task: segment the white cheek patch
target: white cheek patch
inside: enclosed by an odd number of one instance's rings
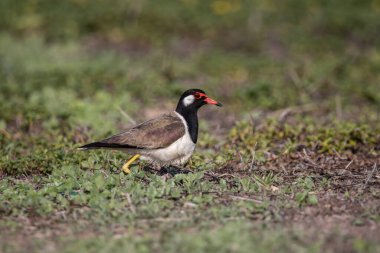
[[[193,103],[195,99],[196,98],[192,95],[190,95],[188,96],[183,99],[183,103],[186,107],[187,106]]]

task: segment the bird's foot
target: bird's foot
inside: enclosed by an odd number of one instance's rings
[[[129,166],[127,163],[122,166],[122,171],[127,174],[130,174],[131,172],[130,168],[129,170]]]
[[[141,155],[137,154],[135,155],[130,159],[122,166],[122,171],[123,169],[124,173],[129,174],[131,173],[131,171],[129,167],[134,161],[140,157],[140,156]]]

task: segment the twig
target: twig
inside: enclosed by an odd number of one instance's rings
[[[377,163],[375,163],[372,170],[369,174],[365,182],[364,186],[368,186],[367,185],[369,181],[370,180],[377,169]]]
[[[237,177],[232,174],[226,173],[223,174],[218,175],[215,177],[219,178],[226,177],[226,176],[234,178]]]
[[[278,121],[281,123],[283,123],[287,117],[288,115],[292,113],[292,108],[289,107],[289,108],[284,109],[282,113],[280,115]]]
[[[354,160],[354,159],[350,161],[345,168],[345,170],[347,170],[353,162]]]
[[[129,121],[133,124],[137,124],[137,122],[128,114],[120,107],[118,107],[119,110],[122,115]]]
[[[317,164],[310,158],[306,152],[305,148],[304,150],[303,148],[304,157],[303,158],[314,166],[317,166]]]
[[[336,154],[338,158],[342,160],[343,159],[340,155],[336,150],[337,149],[333,149],[334,153]]]
[[[126,193],[125,195],[128,203],[130,207],[131,212],[134,213],[136,212],[135,206],[134,206],[129,193]]]

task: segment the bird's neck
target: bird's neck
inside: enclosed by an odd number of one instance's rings
[[[185,108],[183,107],[177,107],[176,112],[180,114],[185,120],[187,124],[188,130],[193,143],[197,143],[198,133],[198,121],[197,110]]]

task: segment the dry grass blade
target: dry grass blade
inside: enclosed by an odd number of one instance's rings
[[[138,124],[137,123],[134,119],[121,108],[120,107],[118,108],[121,114],[130,122],[134,125]]]
[[[364,185],[364,187],[368,185],[369,181],[370,181],[374,174],[377,170],[377,163],[375,163],[371,172],[369,173]]]

